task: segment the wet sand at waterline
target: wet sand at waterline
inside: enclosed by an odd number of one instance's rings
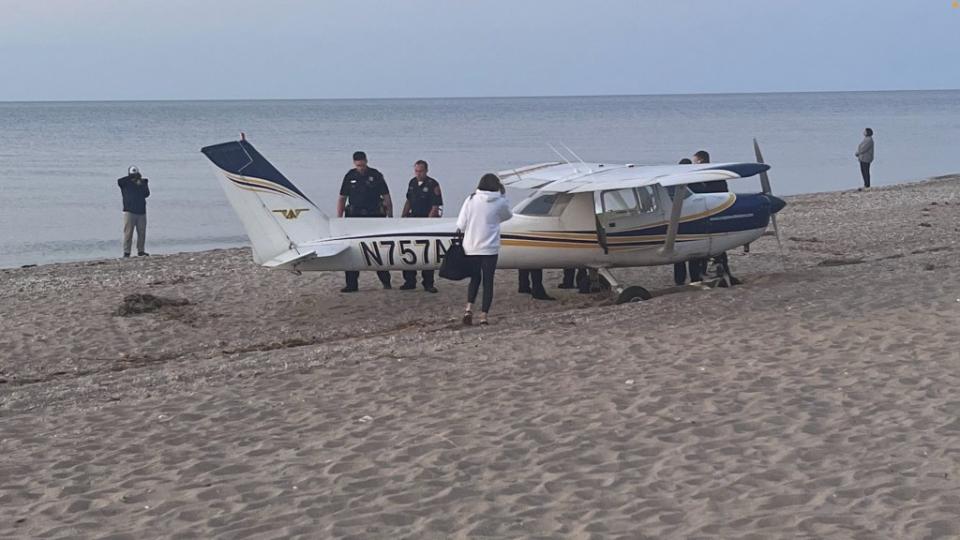
[[[556,290],[559,271],[547,271],[551,304],[516,294],[516,271],[499,272],[491,327],[458,326],[466,284],[439,281],[440,295],[379,289],[374,274],[363,274],[360,294],[341,296],[342,274],[297,275],[257,268],[246,249],[44,266],[0,272],[0,537],[87,538],[205,537],[499,538],[957,538],[960,528],[960,176],[871,190],[795,196],[779,217],[785,247],[782,262],[772,236],[731,254],[731,264],[744,286],[661,295],[643,303],[612,306],[608,297]],[[664,292],[673,283],[670,267],[616,271],[621,281]],[[176,301],[144,314],[118,316],[125,295],[140,293]]]

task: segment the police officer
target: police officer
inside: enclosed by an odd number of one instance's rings
[[[419,159],[414,165],[414,176],[409,182],[404,206],[401,217],[430,218],[440,217],[443,203],[440,185],[436,180],[428,176],[428,162]],[[434,270],[422,270],[422,284],[425,291],[432,293],[439,292],[434,285]],[[412,290],[416,288],[416,271],[403,271],[404,284],[399,288],[403,290]]]
[[[354,168],[347,172],[343,180],[337,205],[337,217],[392,217],[392,203],[387,185],[383,176],[378,170],[368,167],[366,154],[360,150],[353,153]],[[346,271],[346,286],[340,291],[344,293],[354,292],[358,290],[359,271]],[[385,289],[391,289],[391,281],[390,272],[378,270],[377,274]]]

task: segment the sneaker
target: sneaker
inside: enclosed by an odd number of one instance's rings
[[[149,256],[149,254],[145,252],[138,252],[138,256]]]
[[[465,326],[471,326],[472,324],[472,312],[468,311],[466,311],[463,316],[462,319],[462,324]]]
[[[401,290],[412,290],[416,288],[416,283],[410,283],[406,282],[398,288]]]
[[[130,253],[124,253],[123,256],[123,258],[130,258]]]
[[[359,288],[355,287],[350,287],[348,286],[343,288],[339,291],[342,293],[348,293],[357,292]]]
[[[424,290],[427,292],[432,293],[437,293],[439,292],[437,288],[436,287],[431,285],[432,286],[424,286]]]

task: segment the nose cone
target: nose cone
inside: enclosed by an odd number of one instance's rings
[[[766,197],[770,203],[770,214],[772,215],[777,213],[783,209],[786,205],[786,202],[782,199],[773,195],[767,194]]]

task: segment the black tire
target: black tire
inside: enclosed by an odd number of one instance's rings
[[[623,292],[618,295],[616,302],[618,304],[643,301],[651,299],[652,295],[644,287],[637,286],[626,287]]]

